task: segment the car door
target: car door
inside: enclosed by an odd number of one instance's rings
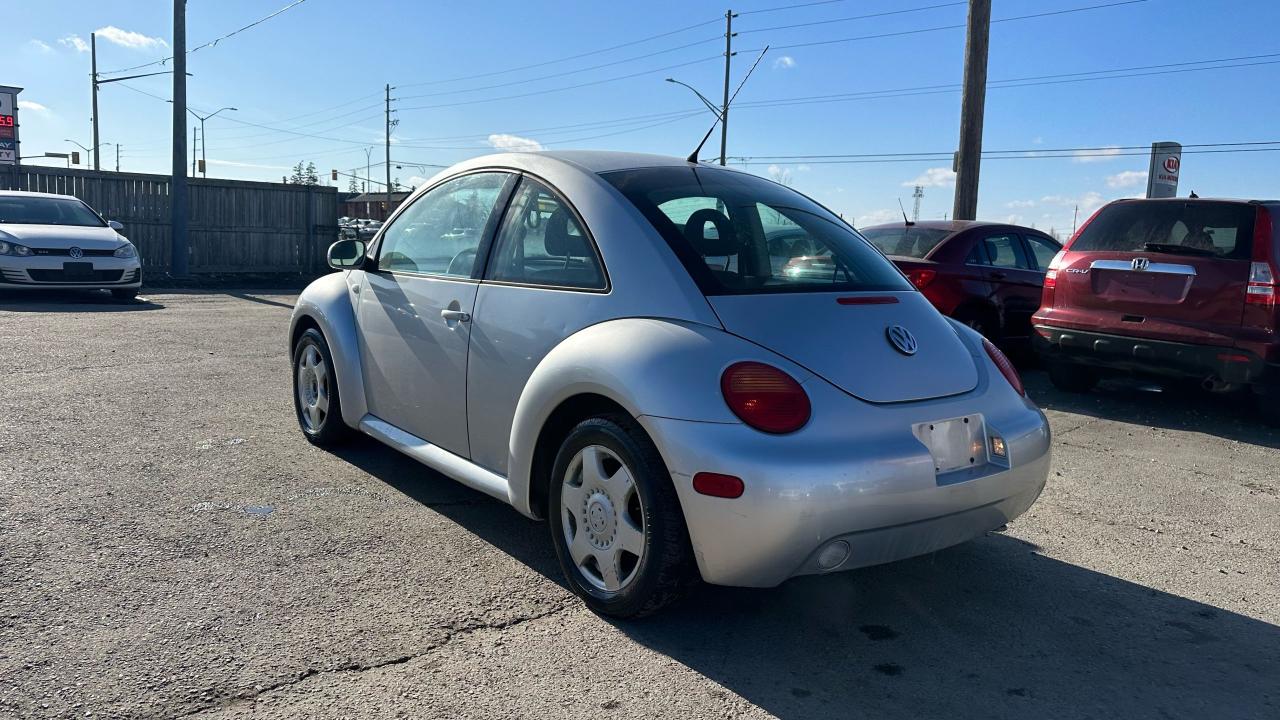
[[[986,251],[988,263],[985,271],[994,299],[1002,314],[1002,335],[1006,338],[1028,338],[1031,330],[1030,319],[1039,306],[1043,281],[1043,272],[1037,270],[1030,259],[1020,234],[1011,230],[995,230],[984,235],[982,243]]]
[[[358,309],[365,387],[370,414],[462,457],[469,457],[466,398],[467,360],[471,318],[483,256],[514,176],[506,172],[476,172],[451,179],[420,195],[391,219],[377,240],[375,267],[365,274]]]
[[[468,376],[468,420],[473,462],[500,475],[507,475],[511,432],[515,409],[530,377],[549,352],[569,336],[586,327],[611,318],[608,279],[598,250],[580,217],[563,195],[539,180],[525,176],[514,194],[495,240],[480,288],[473,321]]]

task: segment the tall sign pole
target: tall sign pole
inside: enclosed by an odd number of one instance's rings
[[[96,57],[96,33],[91,33],[91,62],[92,84],[92,145],[91,152],[93,156],[93,169],[96,171],[100,170],[99,151],[100,146],[99,133],[98,102],[98,75]]]
[[[964,70],[962,111],[959,148],[956,165],[957,176],[953,212],[954,220],[976,220],[981,156],[991,10],[991,0],[970,0]]]
[[[186,163],[186,137],[185,130],[187,110],[186,79],[185,0],[174,0],[173,21],[173,64],[172,173],[170,189],[171,219],[171,274],[176,277],[185,277],[188,273],[188,239],[187,235],[188,193]]]
[[[391,162],[391,153],[390,134],[392,126],[390,112],[390,86],[388,83],[385,88],[385,151],[386,173],[386,200],[383,220],[389,219],[392,207]]]
[[[1152,144],[1146,198],[1167,198],[1176,197],[1180,170],[1180,161],[1182,146],[1175,142],[1157,142]]]

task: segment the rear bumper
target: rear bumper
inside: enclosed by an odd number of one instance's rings
[[[1047,359],[1070,362],[1106,370],[1141,374],[1202,379],[1216,377],[1226,382],[1268,387],[1280,386],[1280,365],[1268,362],[1254,353],[1240,348],[1174,342],[1077,330],[1037,324],[1032,341],[1037,352]]]

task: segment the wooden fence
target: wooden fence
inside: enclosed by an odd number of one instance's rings
[[[311,275],[327,272],[326,248],[337,240],[338,194],[332,187],[189,178],[188,265],[192,274],[297,273]],[[125,224],[124,235],[137,246],[145,269],[167,272],[171,264],[169,175],[106,172],[31,166],[21,166],[8,170],[0,169],[0,188],[74,195],[108,218]]]

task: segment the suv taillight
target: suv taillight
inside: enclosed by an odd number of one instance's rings
[[[1253,242],[1253,258],[1246,293],[1246,304],[1259,305],[1271,307],[1276,305],[1277,290],[1275,261],[1273,231],[1271,215],[1266,208],[1258,207],[1256,215]]]
[[[1050,308],[1054,306],[1055,294],[1058,273],[1065,263],[1064,258],[1066,251],[1065,249],[1059,251],[1053,258],[1046,269],[1043,285],[1041,307]]]

